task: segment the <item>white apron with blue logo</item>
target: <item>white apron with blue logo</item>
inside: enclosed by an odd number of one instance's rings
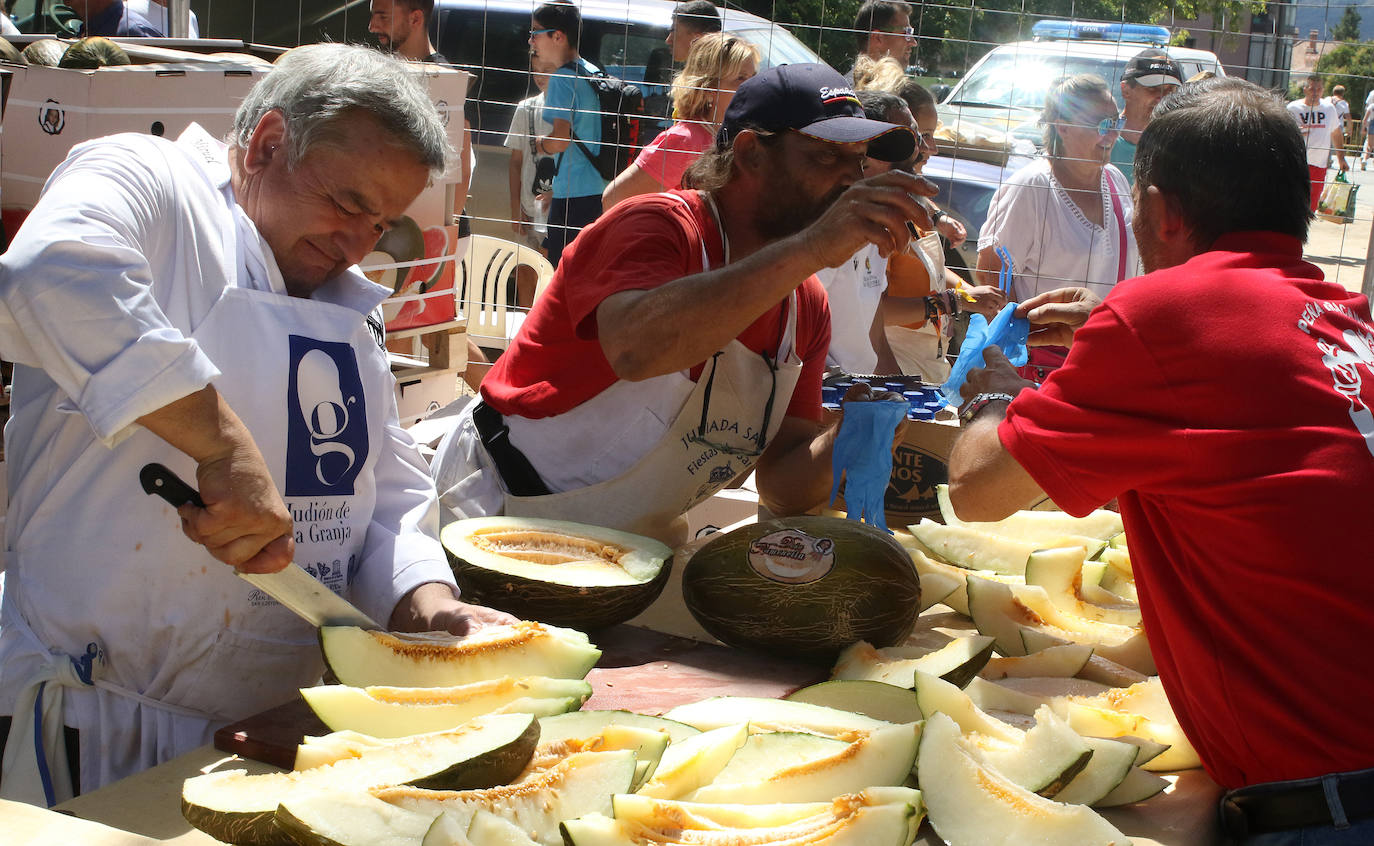
[[[65,688],[60,720],[79,729],[83,790],[92,789],[206,744],[219,726],[280,704],[320,677],[322,666],[315,629],[247,583],[183,535],[174,508],[141,490],[137,473],[146,462],[159,461],[190,482],[196,478],[194,461],[141,428],[113,450],[93,441],[40,505],[17,547],[9,551],[3,638],[7,682],[47,674]],[[385,423],[394,385],[385,358],[357,308],[230,286],[190,334],[225,373],[214,385],[250,430],[295,520],[296,562],[337,592],[345,593],[360,561],[376,498],[373,470],[385,441]],[[280,278],[264,246],[226,232],[226,256],[249,250],[249,268]],[[90,686],[70,678],[66,656],[94,656]],[[48,738],[61,733],[50,718],[43,727]],[[5,795],[21,789],[6,773]],[[28,801],[44,801],[29,788]]]

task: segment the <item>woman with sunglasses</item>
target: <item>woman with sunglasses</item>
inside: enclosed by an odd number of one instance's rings
[[[628,197],[679,188],[684,171],[710,146],[730,100],[738,86],[755,75],[759,58],[759,48],[737,36],[714,33],[699,37],[692,45],[683,71],[674,78],[672,93],[676,123],[662,132],[642,150],[636,160],[610,183],[603,193],[602,206],[607,210]]]
[[[1050,93],[1040,121],[1044,124],[1045,155],[1017,171],[994,195],[980,236],[977,269],[983,284],[997,284],[1004,263],[999,250],[1010,257],[1011,298],[1018,302],[1048,291],[1069,286],[1085,287],[1101,298],[1120,280],[1137,272],[1138,255],[1130,224],[1133,212],[1128,181],[1108,160],[1124,121],[1105,81],[1096,75],[1082,74],[1063,80]],[[1063,360],[1063,348],[1037,348],[1025,375],[1038,381]]]

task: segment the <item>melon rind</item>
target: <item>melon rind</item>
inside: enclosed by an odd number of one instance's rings
[[[465,598],[528,619],[586,631],[608,627],[633,618],[654,602],[668,581],[672,565],[672,550],[657,540],[611,529],[552,519],[497,516],[454,521],[440,533],[457,582]],[[549,565],[496,554],[473,543],[473,536],[507,529],[513,535],[525,534],[569,537],[579,544],[617,550],[615,563],[608,565],[578,561]]]
[[[340,683],[351,686],[449,687],[509,676],[544,676],[556,678],[584,678],[602,654],[582,632],[527,621],[510,625],[485,627],[464,637],[436,633],[410,634],[371,631],[353,627],[321,626],[319,636],[325,661]]]
[[[942,713],[928,717],[919,756],[923,798],[931,825],[948,846],[1022,846],[1027,843],[1070,844],[1077,846],[1127,846],[1131,840],[1087,806],[1058,803],[1017,786],[994,770],[984,765],[967,745],[954,721]]]
[[[719,535],[699,549],[685,565],[682,576],[683,600],[690,613],[707,632],[730,646],[758,650],[792,658],[830,665],[840,650],[861,639],[883,646],[902,642],[913,628],[921,606],[920,578],[907,553],[888,533],[854,521],[836,518],[801,516],[762,521]],[[750,549],[761,537],[784,531],[802,532],[818,541],[830,540],[833,553],[830,569],[808,582],[788,582],[763,574],[751,564]]]

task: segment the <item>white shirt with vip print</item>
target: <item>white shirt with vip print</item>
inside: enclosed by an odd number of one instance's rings
[[[1290,103],[1287,108],[1297,121],[1306,143],[1308,164],[1313,167],[1327,168],[1333,145],[1332,132],[1341,126],[1339,113],[1335,107],[1328,102],[1323,101],[1314,106],[1308,105],[1305,100],[1299,99]]]

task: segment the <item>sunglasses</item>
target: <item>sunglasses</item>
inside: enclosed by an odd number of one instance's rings
[[[1120,133],[1124,128],[1126,121],[1124,115],[1116,118],[1103,118],[1097,125],[1097,131],[1100,137],[1104,138],[1113,133]]]
[[[528,37],[532,38],[539,35],[548,35],[556,31],[555,29],[532,29],[528,31]]]
[[[912,38],[916,35],[914,28],[910,26],[907,26],[899,30],[888,30],[882,31],[888,34],[898,34],[903,35],[907,38]]]

